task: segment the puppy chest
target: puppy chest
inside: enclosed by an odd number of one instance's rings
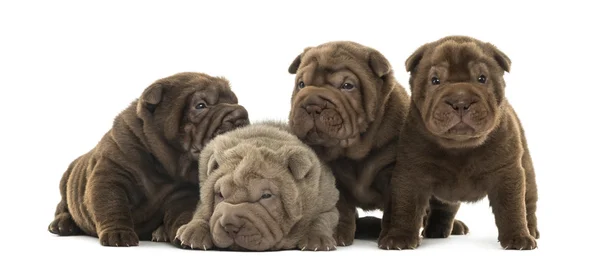
[[[433,187],[434,195],[443,200],[451,201],[474,202],[480,200],[486,196],[487,192],[486,184],[482,176],[471,175],[463,173],[456,174],[452,174],[441,177],[438,177]]]

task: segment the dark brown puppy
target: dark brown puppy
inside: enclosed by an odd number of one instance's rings
[[[383,209],[383,205],[389,190],[389,179],[394,166],[399,129],[404,122],[408,111],[409,97],[406,91],[394,78],[392,68],[387,59],[377,50],[354,42],[344,41],[336,41],[305,49],[290,65],[289,72],[297,76],[291,100],[292,105],[289,117],[289,124],[295,134],[314,149],[320,158],[328,163],[334,172],[337,186],[340,191],[340,199],[337,205],[340,215],[340,221],[334,236],[338,245],[350,245],[354,241],[356,226],[356,207],[366,210]],[[357,229],[362,233],[374,232],[374,238],[378,237],[380,227],[371,223],[374,229]],[[456,235],[466,233],[466,227],[459,220],[455,229]]]
[[[407,71],[411,72],[410,83],[412,94],[411,104],[407,121],[400,134],[398,156],[391,183],[391,201],[384,211],[383,230],[379,240],[380,247],[397,249],[416,248],[419,244],[419,227],[430,196],[434,195],[437,199],[436,206],[443,208],[449,216],[444,219],[451,220],[456,213],[461,202],[476,202],[488,195],[499,233],[498,239],[504,249],[536,249],[536,240],[539,236],[536,214],[537,191],[534,170],[522,126],[515,112],[504,95],[505,85],[503,75],[510,70],[511,60],[492,44],[464,36],[450,36],[422,46],[406,60]],[[441,221],[437,218],[435,223],[439,225],[448,224],[452,221]]]
[[[163,224],[169,240],[174,240],[177,229],[191,219],[198,199],[198,175],[197,166],[199,153],[204,145],[216,135],[249,124],[246,110],[237,103],[237,97],[231,90],[227,80],[200,73],[180,73],[156,81],[144,90],[140,98],[132,103],[116,117],[112,127],[92,150],[79,157],[71,163],[60,182],[61,200],[57,207],[54,220],[49,226],[49,231],[59,235],[85,234],[98,237],[102,245],[113,246],[135,246],[139,240],[150,239],[153,231]]]

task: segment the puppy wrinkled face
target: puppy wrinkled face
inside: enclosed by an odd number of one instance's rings
[[[243,250],[262,251],[271,249],[281,241],[298,219],[290,215],[289,210],[301,209],[297,199],[297,190],[293,188],[295,184],[290,170],[283,166],[281,161],[274,160],[259,150],[246,150],[242,152],[247,156],[232,155],[226,156],[222,164],[208,163],[212,167],[207,173],[208,178],[217,178],[214,185],[213,213],[209,221],[211,235],[214,243],[217,247],[235,250]]]
[[[426,129],[435,136],[437,141],[444,147],[452,148],[463,147],[472,147],[482,144],[498,123],[504,100],[504,89],[503,70],[489,53],[485,51],[485,46],[470,41],[460,42],[449,40],[437,45],[430,47],[425,53],[417,69],[413,70],[414,78],[411,86],[413,94],[412,98],[419,111]]]
[[[244,107],[237,103],[237,97],[230,89],[228,84],[225,80],[217,78],[210,79],[193,79],[186,83],[187,88],[186,97],[186,103],[182,112],[181,131],[183,133],[182,140],[183,147],[191,154],[191,158],[198,159],[200,152],[205,145],[216,136],[239,127],[249,124],[248,114]]]
[[[321,145],[327,147],[337,146],[346,147],[351,146],[367,128],[367,110],[363,102],[365,88],[375,88],[364,86],[374,82],[369,78],[376,78],[367,64],[359,59],[341,45],[331,44],[308,49],[302,56],[302,62],[298,65],[292,98],[292,105],[289,117],[289,122],[295,134],[306,143],[313,145]],[[370,75],[360,73],[369,71]]]

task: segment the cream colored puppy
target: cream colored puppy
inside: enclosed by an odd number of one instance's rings
[[[257,251],[290,249],[313,250],[335,250],[335,242],[333,232],[337,225],[339,215],[335,205],[339,197],[339,193],[335,186],[335,180],[329,168],[319,160],[314,151],[290,132],[286,124],[275,122],[263,122],[240,128],[218,136],[205,147],[200,156],[199,166],[200,178],[200,200],[192,220],[177,231],[177,238],[183,247],[195,249],[226,248],[232,250],[246,250]]]

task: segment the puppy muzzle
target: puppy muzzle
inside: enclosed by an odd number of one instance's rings
[[[222,248],[227,248],[233,250],[240,250],[263,251],[273,248],[283,237],[283,233],[279,224],[269,215],[268,211],[261,209],[260,205],[251,203],[234,204],[224,203],[220,203],[216,208],[210,222],[213,241],[216,246]]]

